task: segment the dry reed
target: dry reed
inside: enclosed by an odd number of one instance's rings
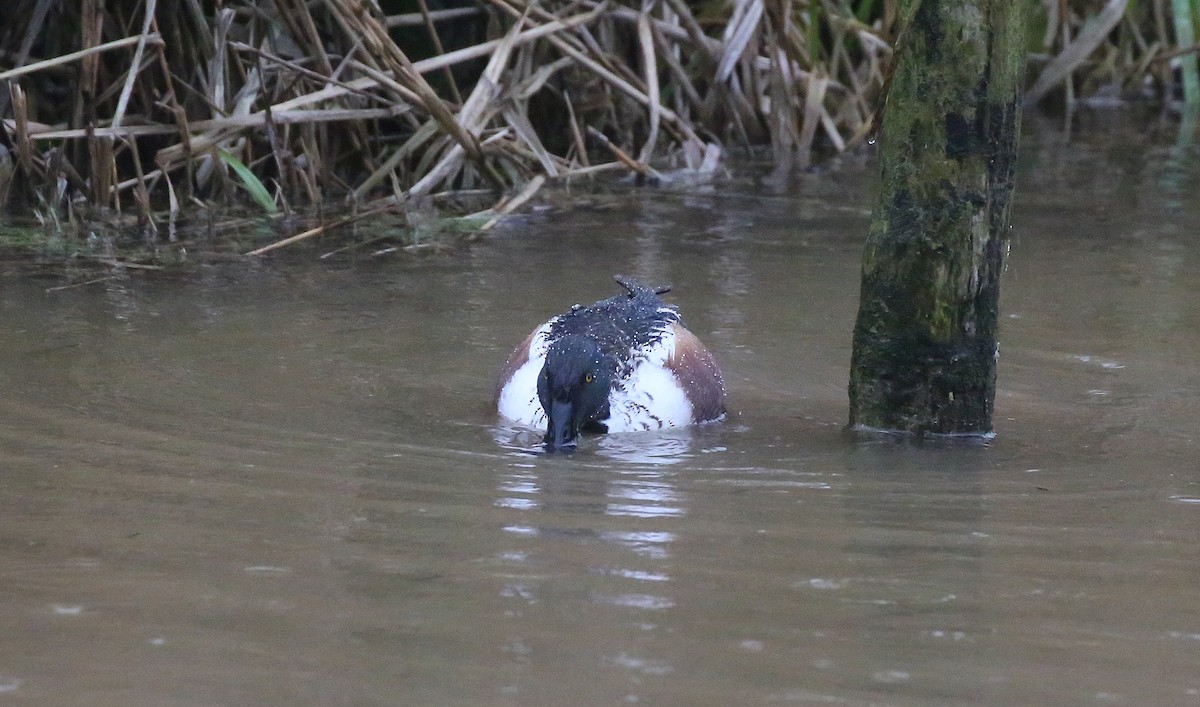
[[[345,195],[358,215],[413,202],[439,191],[487,188],[499,198],[486,224],[524,202],[543,184],[620,168],[654,180],[709,178],[715,173],[724,147],[769,143],[780,164],[804,168],[818,152],[844,151],[869,135],[897,32],[897,0],[731,0],[725,3],[646,0],[638,6],[592,0],[477,0],[465,7],[433,8],[419,0],[414,11],[387,16],[373,0],[230,0],[214,5],[200,0],[83,0],[79,4],[36,0],[9,0],[0,34],[0,112],[9,174],[0,194],[17,205],[134,212],[147,230],[191,207],[254,189],[289,215],[296,204],[316,207]],[[1147,76],[1168,92],[1174,47],[1170,41],[1168,0],[1140,4],[1135,14],[1123,0],[1077,4],[1044,0],[1046,56],[1030,95],[1036,98],[1108,77],[1128,88]],[[286,239],[288,243],[323,232],[343,218]]]

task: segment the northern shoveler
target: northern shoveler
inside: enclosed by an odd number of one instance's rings
[[[548,450],[573,449],[581,430],[613,433],[676,427],[721,419],[725,412],[725,389],[722,375],[711,353],[683,324],[676,307],[664,304],[659,296],[671,288],[651,288],[625,276],[614,277],[627,292],[586,306],[577,305],[537,327],[510,355],[497,386],[497,410],[504,417],[521,424],[546,429],[544,442]]]

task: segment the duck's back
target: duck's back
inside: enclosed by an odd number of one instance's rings
[[[585,307],[577,306],[551,319],[533,332],[514,352],[505,368],[498,396],[499,413],[505,417],[533,427],[544,427],[547,419],[537,396],[537,378],[544,364],[548,347],[555,341],[570,334],[593,339],[613,368],[608,417],[598,422],[610,433],[678,427],[717,419],[724,415],[724,384],[712,354],[683,325],[676,309],[663,303],[656,290],[629,280],[617,279],[630,293],[609,298]]]
[[[550,320],[548,336],[550,342],[568,335],[583,335],[596,341],[602,353],[616,362],[619,374],[627,372],[628,368],[638,357],[654,350],[662,345],[664,339],[670,336],[669,326],[680,319],[676,309],[664,304],[652,290],[642,289],[631,295],[618,295],[595,303],[586,307],[576,306],[569,311]]]

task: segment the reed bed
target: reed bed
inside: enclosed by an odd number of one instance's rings
[[[52,221],[121,216],[153,238],[182,213],[241,198],[287,217],[288,238],[255,249],[256,254],[307,238],[367,215],[477,193],[494,195],[477,220],[484,229],[534,196],[541,186],[608,172],[630,173],[643,180],[691,182],[713,178],[728,148],[767,145],[781,166],[805,168],[818,156],[847,150],[870,136],[900,25],[896,0],[704,0],[645,0],[640,4],[610,0],[464,0],[459,7],[432,7],[424,0],[113,0],[8,0],[0,29],[0,205],[31,210]],[[1173,45],[1172,7],[1158,0],[1130,9],[1126,0],[1076,3],[1045,0],[1044,54],[1031,96],[1112,84],[1172,92],[1179,64],[1196,49]]]
[[[84,1],[74,7],[42,0],[12,1],[1,42],[4,126],[18,187],[11,197],[42,208],[82,207],[135,213],[144,225],[232,194],[250,194],[267,209],[327,206],[345,197],[358,212],[370,212],[442,193],[483,188],[504,195],[491,209],[498,214],[511,210],[547,180],[565,180],[611,170],[627,170],[647,179],[706,178],[718,169],[724,145],[771,143],[775,155],[806,165],[818,143],[836,151],[864,137],[891,50],[886,23],[865,24],[846,8],[746,0],[709,10],[670,0],[634,7],[609,2],[489,0],[437,12],[420,0],[415,12],[387,15],[374,3],[347,0],[202,3],[198,0]],[[472,41],[462,42],[464,24]]]
[[[1072,107],[1077,104],[1108,105],[1136,100],[1160,100],[1170,109],[1200,103],[1196,59],[1200,46],[1196,44],[1193,24],[1200,16],[1200,0],[1150,0],[1142,2],[1127,0],[1088,0],[1084,2],[1067,2],[1063,0],[1042,0],[1040,51],[1033,54],[1033,64],[1039,69],[1027,92],[1027,101],[1032,103],[1053,97]]]

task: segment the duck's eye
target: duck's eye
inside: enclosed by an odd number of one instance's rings
[[[593,382],[594,378],[593,374],[589,372],[585,374],[584,378],[584,382],[589,384]]]

